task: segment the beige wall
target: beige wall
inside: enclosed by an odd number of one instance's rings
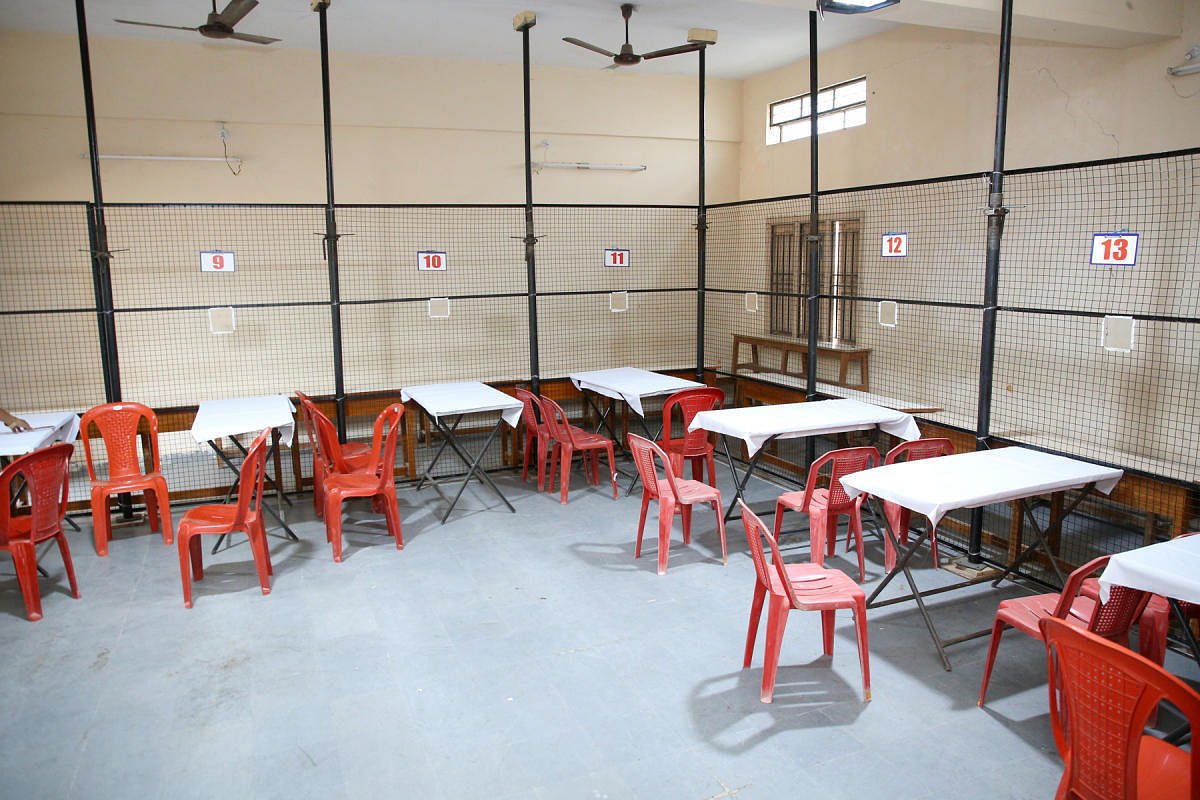
[[[999,36],[906,26],[820,56],[819,83],[824,86],[866,75],[868,80],[868,121],[865,126],[821,137],[819,185],[828,189],[989,170],[992,166]],[[1080,47],[1017,39],[1012,50],[1005,166],[1010,169],[1173,150],[1195,146],[1200,107],[1200,76],[1167,77],[1166,66],[1182,63],[1186,47],[1200,39],[1200,3],[1186,3],[1182,37],[1170,41],[1120,49]],[[748,200],[809,191],[809,141],[805,139],[768,147],[764,144],[767,104],[808,91],[807,59],[744,81],[740,197]]]
[[[110,202],[325,202],[319,57],[315,51],[99,38],[90,44],[101,153],[221,156],[218,120],[231,131],[230,151],[246,160],[241,176],[234,176],[220,163],[102,161],[104,196]],[[339,203],[519,203],[524,201],[521,66],[339,53],[331,57],[336,193]],[[545,170],[533,179],[536,202],[694,203],[696,199],[696,79],[534,66],[532,76],[533,142],[551,141],[546,160],[647,164],[647,170],[636,174]],[[0,32],[0,124],[6,144],[0,155],[0,200],[85,200],[91,197],[83,107],[77,40],[70,36]],[[709,200],[736,199],[741,91],[738,81],[709,80],[708,84]]]

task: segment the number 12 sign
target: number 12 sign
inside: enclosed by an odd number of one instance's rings
[[[1120,266],[1135,266],[1138,241],[1139,234],[1132,233],[1126,234],[1094,234],[1092,243],[1091,260],[1091,265]]]
[[[445,271],[447,267],[447,253],[439,251],[418,251],[417,256],[418,263],[417,266],[419,271]]]
[[[200,251],[202,272],[221,272],[232,273],[236,271],[236,264],[235,253],[226,251]]]
[[[907,233],[889,233],[882,236],[881,249],[881,256],[886,258],[907,257]]]
[[[626,249],[605,249],[604,254],[604,267],[630,267],[630,262],[629,255],[630,251]]]

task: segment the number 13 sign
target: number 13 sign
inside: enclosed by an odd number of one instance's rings
[[[907,233],[889,233],[882,236],[881,251],[881,256],[886,258],[907,257]]]
[[[1125,234],[1094,234],[1092,243],[1091,260],[1091,265],[1124,266],[1135,266],[1138,241],[1139,234],[1133,233]]]

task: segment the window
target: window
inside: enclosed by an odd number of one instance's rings
[[[817,97],[817,120],[818,134],[864,125],[867,119],[866,98],[866,78],[861,78],[819,90]],[[771,145],[808,137],[810,133],[810,93],[769,104],[765,144]]]
[[[813,244],[807,240],[809,220],[773,222],[768,226],[769,246],[769,286],[771,293],[767,318],[771,335],[800,339],[807,339],[808,249]],[[820,278],[819,295],[833,295],[819,299],[819,341],[850,343],[854,342],[855,320],[855,303],[844,298],[855,295],[857,276],[859,223],[857,219],[830,219],[820,222],[821,249],[819,262]]]

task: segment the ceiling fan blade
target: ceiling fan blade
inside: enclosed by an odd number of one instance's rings
[[[217,18],[217,21],[232,28],[238,22],[259,4],[259,0],[230,0],[227,6],[220,13]]]
[[[234,32],[229,38],[266,45],[276,42],[281,41],[280,39],[258,35]]]
[[[700,49],[703,45],[694,43],[689,43],[682,45],[642,54],[642,59],[649,59],[668,56],[695,51]]]
[[[139,26],[162,28],[174,30],[183,30],[197,32],[199,28],[193,27],[189,27],[157,24],[153,23],[133,21],[120,19],[114,19],[114,22]]]
[[[576,45],[595,52],[610,57],[615,57],[616,54],[595,45],[583,41],[573,37],[564,37],[563,41]]]

